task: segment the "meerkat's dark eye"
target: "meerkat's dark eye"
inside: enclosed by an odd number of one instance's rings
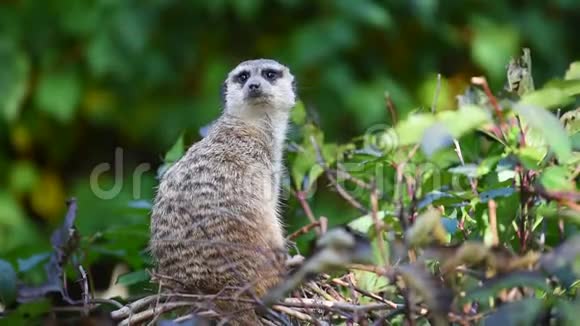
[[[262,73],[265,78],[271,81],[272,81],[279,77],[280,73],[281,72],[271,69],[267,69],[262,72]]]
[[[249,73],[245,71],[243,71],[237,75],[237,80],[241,83],[243,84],[244,83],[249,79]]]

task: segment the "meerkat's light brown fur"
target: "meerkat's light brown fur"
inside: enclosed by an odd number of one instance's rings
[[[211,127],[206,137],[191,147],[184,156],[166,171],[160,182],[152,213],[150,250],[156,263],[157,272],[174,280],[173,285],[206,294],[213,294],[230,289],[232,294],[246,287],[258,297],[277,284],[283,271],[283,258],[286,251],[283,229],[278,212],[278,204],[283,147],[290,109],[295,105],[294,78],[288,68],[272,60],[259,59],[243,62],[229,74],[224,84],[224,113]],[[258,324],[254,311],[236,314],[234,310],[248,307],[229,303],[216,306],[219,313],[234,315],[231,324]]]

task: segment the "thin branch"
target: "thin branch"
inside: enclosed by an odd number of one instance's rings
[[[307,321],[311,322],[313,319],[311,316],[285,306],[279,305],[275,305],[271,308],[273,309],[300,320]]]
[[[372,293],[368,291],[355,286],[351,287],[357,292],[363,295],[368,297],[386,304],[388,304],[393,308],[397,308],[401,306],[400,304],[396,304],[395,302],[385,299],[382,297],[376,294]],[[334,278],[330,280],[334,284],[346,287],[350,287],[350,284],[339,279]],[[326,277],[329,278],[329,276]]]
[[[465,166],[465,162],[462,153],[460,145],[457,139],[453,139],[453,140],[455,147],[455,151],[457,154],[459,159],[462,166]],[[477,186],[476,180],[472,177],[468,177],[473,194],[477,196],[478,195]]]
[[[78,267],[81,274],[81,281],[83,282],[82,291],[83,306],[84,308],[83,314],[86,316],[90,315],[89,314],[89,298],[90,300],[89,288],[87,278],[87,276],[81,264]]]
[[[502,110],[496,98],[493,94],[490,89],[487,81],[485,77],[472,77],[471,82],[476,85],[482,86],[483,89],[491,104],[495,111],[495,112],[501,123],[505,122],[504,121]]]
[[[362,205],[362,204],[346,191],[337,181],[335,177],[331,172],[324,158],[320,148],[313,136],[311,135],[310,140],[315,150],[317,157],[317,161],[319,165],[323,168],[328,179],[335,188],[340,195],[350,204],[361,212],[366,214],[369,210]]]
[[[497,206],[496,202],[492,199],[491,198],[488,202],[489,214],[489,220],[490,226],[492,233],[492,244],[496,247],[499,243],[499,239],[497,221]]]
[[[368,190],[372,190],[372,185],[360,179],[355,177],[351,174],[341,168],[334,170],[329,170],[332,172],[336,174],[338,180],[340,178],[353,183],[357,186],[363,189]],[[382,195],[379,191],[379,195],[382,196]]]
[[[389,276],[390,272],[386,269],[385,268],[373,265],[352,264],[348,266],[348,269],[365,271],[374,273],[380,276]]]
[[[386,107],[388,110],[391,116],[391,121],[393,125],[396,125],[398,123],[397,110],[392,100],[391,96],[387,93],[385,93],[385,97]]]
[[[129,316],[132,311],[137,311],[146,306],[152,302],[156,300],[157,296],[156,295],[152,296],[148,296],[135,301],[134,302],[123,307],[115,311],[111,312],[111,318],[114,320],[118,320],[123,319]]]
[[[301,205],[310,223],[313,224],[318,223],[316,231],[317,235],[320,235],[320,224],[316,219],[309,204],[308,203],[306,197],[305,192],[301,190],[299,190],[295,192],[296,197]]]
[[[277,304],[284,306],[302,308],[328,309],[332,310],[334,309],[360,313],[363,312],[368,312],[377,310],[381,310],[390,309],[391,307],[389,304],[379,303],[358,305],[341,302],[331,301],[327,301],[314,299],[302,298],[287,298],[282,302]]]
[[[520,147],[525,147],[527,142],[526,141],[526,132],[523,126],[519,115],[516,116],[516,117],[519,129],[520,129]]]
[[[306,234],[307,233],[314,228],[319,228],[321,223],[319,222],[321,221],[314,221],[302,227],[294,232],[288,236],[287,235],[287,240],[293,240],[297,238],[302,235]]]
[[[372,210],[371,211],[372,220],[375,227],[376,235],[378,243],[379,252],[382,260],[382,264],[387,264],[387,254],[386,247],[384,241],[383,235],[384,227],[384,222],[378,218],[378,197],[376,189],[376,183],[373,182],[373,189],[370,196],[371,206]]]
[[[179,308],[188,307],[192,307],[192,302],[171,302],[165,303],[160,305],[157,309],[153,308],[134,314],[127,318],[121,321],[118,325],[123,326],[136,325],[146,321],[154,317],[156,313],[160,314],[168,312]]]
[[[431,108],[431,112],[434,114],[435,113],[439,95],[441,86],[441,75],[439,72],[437,75],[437,82],[432,104]]]
[[[397,178],[395,190],[395,197],[399,206],[399,222],[404,233],[406,231],[410,224],[405,213],[405,210],[403,200],[403,183],[404,171],[407,164],[412,158],[416,153],[420,145],[416,144],[411,150],[405,160],[396,166],[396,174]]]

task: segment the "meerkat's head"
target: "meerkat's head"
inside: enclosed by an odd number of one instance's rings
[[[269,114],[286,113],[296,104],[296,94],[295,79],[287,67],[273,60],[267,59],[256,59],[242,62],[228,74],[222,90],[222,98],[225,112],[245,116],[254,116],[257,114]]]

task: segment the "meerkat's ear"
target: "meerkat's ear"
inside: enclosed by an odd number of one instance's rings
[[[225,109],[226,105],[227,84],[227,81],[224,81],[224,82],[220,88],[220,95],[222,107],[222,109]]]

